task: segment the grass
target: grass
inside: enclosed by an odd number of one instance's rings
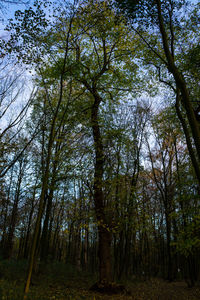
[[[180,281],[169,283],[160,279],[152,279],[147,281],[134,279],[126,282],[126,286],[131,292],[131,296],[123,295],[108,296],[88,291],[92,284],[94,284],[97,279],[95,275],[84,272],[79,272],[72,266],[59,263],[52,263],[46,266],[42,266],[41,271],[39,274],[33,276],[32,283],[28,297],[28,300],[110,300],[130,299],[139,300],[174,300],[178,299],[185,300],[195,300],[200,299],[200,286],[197,286],[191,289],[187,288],[186,283]],[[19,300],[23,299],[23,290],[25,281],[25,277],[27,265],[27,261],[20,261],[10,260],[8,261],[0,261],[0,300]]]

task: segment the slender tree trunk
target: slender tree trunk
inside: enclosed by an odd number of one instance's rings
[[[12,166],[11,173],[8,189],[7,196],[7,200],[6,198],[2,209],[4,218],[3,219],[3,228],[2,232],[1,247],[3,251],[5,246],[6,240],[6,231],[8,220],[7,222],[8,216],[8,210],[10,199],[11,190],[11,186],[13,181],[13,168]]]
[[[52,206],[52,205],[54,190],[55,181],[54,183],[54,176],[51,182],[51,185],[50,192],[47,198],[47,202],[46,213],[43,227],[41,239],[41,251],[40,255],[41,261],[45,261],[44,262],[47,260],[48,252],[48,230],[49,222]]]
[[[4,258],[10,258],[12,254],[13,244],[14,231],[15,231],[16,224],[18,212],[18,206],[20,198],[20,191],[23,174],[24,170],[23,169],[23,161],[20,161],[19,172],[16,190],[15,193],[15,197],[12,210],[10,226],[9,227],[8,234],[5,247],[4,250]]]
[[[28,270],[26,283],[24,293],[24,299],[28,298],[27,297],[27,293],[28,293],[32,275],[32,273],[35,261],[35,257],[37,245],[38,238],[39,236],[41,221],[43,213],[44,204],[46,192],[47,191],[49,174],[49,169],[51,154],[53,143],[54,130],[55,122],[52,127],[53,127],[51,131],[49,143],[48,148],[48,153],[46,165],[45,173],[43,178],[41,196],[40,194],[40,199],[37,217],[35,227],[32,244],[31,249],[31,251],[29,261],[29,265]]]
[[[84,248],[83,255],[83,261],[84,267],[87,272],[88,269],[88,256],[89,252],[88,254],[89,248],[89,228],[87,227],[85,227],[85,236],[83,244],[83,250]],[[88,223],[84,224],[87,226],[88,226]]]
[[[23,258],[28,258],[29,238],[30,240],[31,226],[32,218],[34,210],[34,204],[32,203],[31,209],[29,214],[28,225],[25,239],[24,252],[23,256],[25,257]]]
[[[168,257],[167,263],[168,267],[167,265],[167,279],[170,281],[172,281],[172,269],[173,269],[172,265],[171,248],[171,220],[168,212],[166,212],[166,225],[167,241],[167,259]]]
[[[69,22],[69,26],[66,39],[65,47],[65,51],[63,61],[63,63],[60,75],[60,86],[59,97],[58,101],[52,121],[49,138],[48,145],[46,164],[43,179],[39,205],[38,211],[33,238],[30,256],[26,282],[24,292],[24,300],[27,299],[27,295],[29,290],[32,274],[34,264],[38,238],[39,236],[41,221],[43,213],[44,204],[46,192],[48,187],[49,173],[50,164],[52,156],[52,150],[54,142],[56,131],[56,123],[59,111],[63,98],[63,84],[66,65],[69,47],[69,41],[71,30],[74,12],[73,11]]]

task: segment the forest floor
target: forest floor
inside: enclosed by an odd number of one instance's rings
[[[131,295],[114,295],[110,296],[92,292],[89,289],[95,281],[95,277],[82,272],[73,271],[72,267],[62,264],[55,263],[47,266],[38,275],[33,277],[33,281],[28,298],[28,300],[79,300],[83,299],[88,300],[118,300],[122,299],[145,300],[195,300],[200,299],[200,284],[192,288],[188,288],[186,283],[182,281],[178,281],[170,283],[160,279],[154,278],[150,280],[135,280],[124,282]],[[22,299],[25,276],[26,262],[0,261],[0,300],[20,300]]]

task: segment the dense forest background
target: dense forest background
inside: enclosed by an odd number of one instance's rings
[[[149,1],[103,1],[99,0],[67,1],[48,1],[0,1],[1,20],[0,59],[0,266],[0,296],[4,299],[22,299],[15,290],[13,295],[6,278],[6,269],[24,270],[11,286],[24,286],[24,299],[41,299],[28,297],[34,283],[34,276],[39,276],[51,263],[59,263],[58,269],[76,270],[77,274],[90,274],[94,278],[91,282],[92,290],[108,293],[126,292],[123,283],[127,280],[149,280],[154,277],[172,281],[183,280],[190,288],[199,283],[200,267],[200,80],[200,1],[153,0]],[[14,18],[10,19],[9,9],[16,10]],[[64,299],[80,299],[76,296]]]

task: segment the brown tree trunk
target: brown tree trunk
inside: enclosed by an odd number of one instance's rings
[[[22,161],[21,159],[19,167],[19,172],[16,190],[15,193],[15,197],[12,210],[11,219],[7,237],[3,253],[4,258],[6,258],[6,259],[10,258],[12,254],[13,244],[14,233],[16,225],[18,212],[18,206],[20,198],[20,191],[22,179],[24,171],[23,159]]]
[[[53,178],[50,187],[50,192],[47,198],[47,202],[46,213],[43,227],[41,239],[41,251],[40,255],[41,261],[42,261],[46,262],[47,260],[49,247],[48,242],[48,233],[49,221],[52,208],[52,203],[53,199],[54,189],[55,183]],[[54,179],[54,176],[53,177]]]
[[[2,231],[1,248],[3,251],[4,253],[4,249],[6,241],[7,236],[6,231],[8,224],[8,211],[10,199],[11,191],[11,187],[13,180],[13,168],[12,166],[10,180],[8,188],[7,197],[3,203],[2,212],[3,222]]]
[[[35,206],[35,194],[36,186],[34,189],[32,202],[31,203],[31,207],[28,220],[28,224],[25,240],[24,251],[23,256],[26,260],[28,258],[29,248],[29,244],[31,229],[32,218]]]
[[[100,127],[98,121],[98,114],[99,106],[101,102],[101,98],[95,90],[93,94],[94,98],[94,102],[92,108],[91,120],[92,126],[94,143],[95,153],[95,163],[94,186],[93,185],[94,193],[94,197],[95,211],[98,225],[99,243],[98,255],[99,259],[99,278],[100,282],[108,283],[112,281],[111,266],[111,246],[112,236],[110,230],[109,225],[106,219],[104,201],[102,187],[103,189],[103,172],[104,158],[103,145],[100,131]]]

